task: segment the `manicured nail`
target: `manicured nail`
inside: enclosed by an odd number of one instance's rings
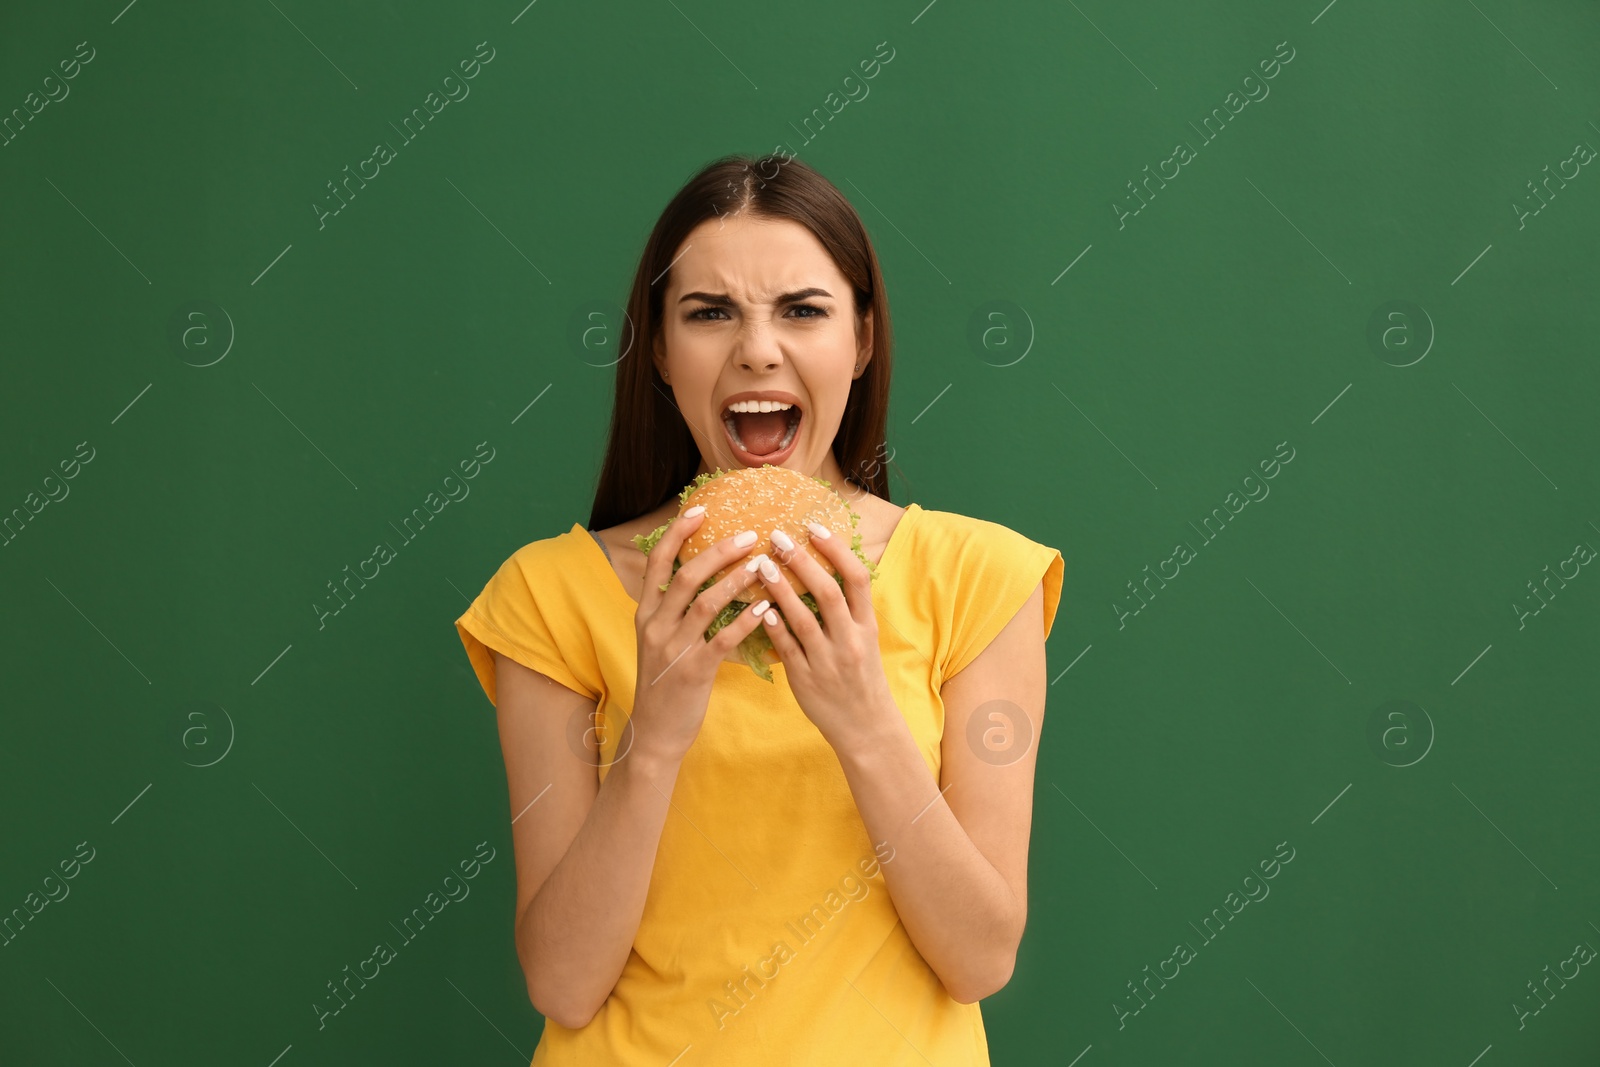
[[[771,533],[771,539],[773,543],[779,550],[787,552],[791,551],[795,548],[795,544],[791,538],[780,529],[774,529]]]
[[[831,536],[831,532],[825,527],[814,521],[808,521],[806,525],[815,538],[825,540]]]
[[[763,560],[767,558],[764,553],[751,558],[744,568],[749,572],[755,572],[758,568]]]
[[[762,621],[767,625],[776,628],[780,622],[777,610],[771,610],[764,614]]]
[[[760,561],[760,572],[765,579],[770,582],[777,582],[781,576],[779,569],[771,560],[763,556]]]
[[[688,519],[697,517],[703,514],[706,510],[704,506],[700,505],[696,505],[688,509],[684,512],[682,517]]]
[[[750,609],[758,619],[763,613],[767,611],[770,606],[770,601],[763,599]]]
[[[734,547],[748,547],[756,541],[757,537],[755,531],[740,531],[733,539]]]

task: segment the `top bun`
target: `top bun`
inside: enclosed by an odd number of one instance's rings
[[[699,527],[686,538],[679,551],[679,562],[686,563],[702,552],[746,529],[756,533],[757,540],[748,553],[717,572],[710,581],[719,581],[764,551],[797,594],[811,590],[779,560],[770,539],[773,529],[781,530],[795,542],[797,551],[804,550],[829,574],[838,574],[832,563],[811,545],[812,534],[805,523],[815,521],[837,536],[851,534],[858,518],[829,483],[783,467],[766,464],[700,476],[704,480],[684,494],[678,514],[688,507],[703,505],[707,511]]]

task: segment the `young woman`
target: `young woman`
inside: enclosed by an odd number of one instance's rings
[[[517,549],[455,624],[497,717],[509,788],[517,885],[514,937],[531,1002],[547,1019],[533,1065],[969,1065],[989,1063],[979,1001],[1007,984],[1024,927],[1033,772],[1046,695],[1045,644],[1063,583],[1061,553],[989,521],[889,501],[883,450],[891,369],[888,305],[877,259],[860,219],[840,191],[804,163],[783,156],[722,158],[691,179],[666,206],[645,247],[628,300],[635,347],[618,363],[609,443],[589,524]],[[696,595],[709,576],[751,553],[748,538],[730,537],[672,572],[679,547],[698,519],[676,518],[647,557],[632,542],[677,515],[680,491],[699,474],[767,462],[828,480],[861,518],[856,530],[811,531],[811,542],[843,576],[843,590],[803,551],[777,551],[819,600],[820,625],[774,568],[749,567]],[[765,682],[738,658],[734,646],[757,626],[767,626],[780,661]],[[800,419],[724,418],[731,404],[748,397],[788,402]],[[706,624],[734,599],[757,601],[707,643]],[[875,582],[848,547],[853,532],[879,572]]]

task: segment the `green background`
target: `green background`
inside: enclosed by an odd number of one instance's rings
[[[84,40],[95,56],[0,152],[5,212],[0,511],[28,515],[0,549],[5,717],[0,737],[0,912],[20,908],[82,841],[95,856],[0,954],[0,1061],[32,1064],[525,1063],[539,1033],[510,939],[515,880],[496,724],[451,623],[507,555],[587,520],[609,412],[614,359],[574,327],[621,301],[654,217],[688,175],[718,154],[788,147],[835,182],[859,209],[881,256],[894,311],[893,499],[999,521],[1065,554],[1065,595],[1049,644],[1050,700],[1038,763],[1027,932],[1012,983],[983,1004],[994,1063],[1593,1064],[1600,1053],[1600,979],[1589,965],[1536,1014],[1527,984],[1600,937],[1595,655],[1600,580],[1585,566],[1540,607],[1529,588],[1600,537],[1595,465],[1598,173],[1587,163],[1534,214],[1529,185],[1600,139],[1592,3],[1267,4],[738,4],[715,0],[625,4],[167,4],[6,5],[0,111],[19,107]],[[309,1006],[484,841],[497,853],[470,887],[325,1030]],[[484,441],[495,458],[346,608],[319,623],[317,603]],[[412,144],[390,130],[482,42],[495,56]],[[1191,930],[1283,842],[1295,857],[1210,945]],[[327,185],[385,139],[398,154],[339,214],[317,221]],[[883,41],[894,58],[808,141],[796,130]],[[1198,954],[1139,1014],[1127,985],[1183,941]],[[1135,215],[1129,186],[1182,142],[1195,154]],[[1195,556],[1138,612],[1130,587],[1181,541]],[[1236,116],[1225,103],[1282,43],[1295,54]],[[1261,485],[1271,489],[1207,542],[1200,521]],[[1266,482],[1244,480],[1285,441],[1295,457]],[[46,480],[83,442],[95,457],[66,482]],[[1212,142],[1194,128],[1216,107],[1230,118]]]

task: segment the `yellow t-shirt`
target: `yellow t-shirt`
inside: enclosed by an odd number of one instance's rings
[[[990,1064],[980,1006],[951,999],[901,925],[837,756],[795,701],[781,663],[772,664],[773,682],[762,681],[748,666],[724,661],[716,675],[701,731],[681,765],[656,856],[639,930],[614,990],[588,1025],[574,1031],[547,1020],[531,1067],[716,1067],[837,1067],[848,1062],[887,1067],[967,1067]],[[892,532],[873,584],[883,666],[894,697],[937,783],[944,718],[939,686],[979,655],[1043,581],[1046,636],[1058,607],[1063,570],[1061,554],[996,523],[912,505]],[[455,626],[490,702],[496,698],[491,648],[595,700],[604,721],[600,777],[615,758],[636,687],[636,607],[593,535],[577,523],[567,533],[526,544],[506,560]]]

